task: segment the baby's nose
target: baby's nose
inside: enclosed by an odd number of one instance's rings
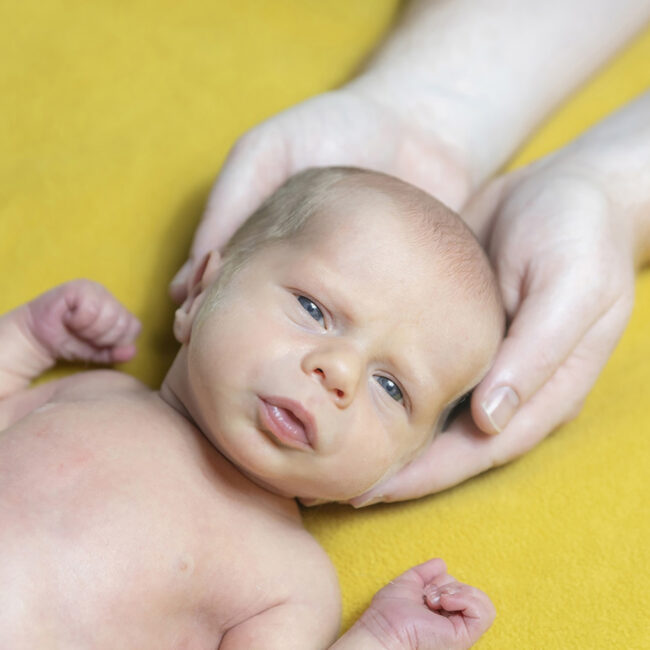
[[[305,360],[304,370],[313,377],[317,378],[334,399],[339,407],[345,408],[352,402],[358,389],[361,373],[361,366],[359,355],[350,350],[336,350],[331,349],[318,351],[307,356]]]

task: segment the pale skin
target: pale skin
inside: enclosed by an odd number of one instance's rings
[[[608,291],[597,291],[589,310],[561,311],[560,305],[580,305],[585,299],[582,283],[569,283],[563,270],[549,263],[547,232],[553,229],[560,206],[549,199],[532,218],[522,202],[510,201],[508,210],[488,209],[481,188],[534,129],[570,92],[589,77],[650,19],[650,5],[644,0],[552,1],[531,5],[514,0],[454,1],[412,0],[394,29],[356,78],[338,89],[319,95],[268,119],[242,136],[233,146],[213,187],[187,263],[172,283],[171,292],[180,302],[185,294],[187,278],[208,250],[223,247],[240,222],[288,176],[307,167],[337,164],[356,165],[384,171],[418,185],[459,211],[482,236],[494,232],[488,243],[515,329],[500,349],[493,368],[474,393],[471,407],[450,430],[450,435],[440,437],[418,464],[409,467],[381,490],[374,489],[352,502],[357,505],[406,499],[442,490],[526,452],[567,419],[575,416],[625,325],[631,306],[622,303],[611,312]],[[590,270],[597,285],[611,285],[611,266],[604,268],[599,248],[585,249],[575,242],[606,238],[613,225],[622,222],[621,235],[609,244],[618,285],[629,297],[630,269],[640,258],[623,239],[638,236],[636,216],[628,227],[628,211],[618,203],[605,217],[599,205],[596,229],[591,218],[572,220],[572,238],[555,238],[555,254],[566,259],[580,257],[583,270]],[[548,171],[586,209],[593,195],[590,187],[557,164]],[[513,283],[523,276],[544,291],[518,292]],[[530,192],[543,181],[540,167],[528,170]],[[506,194],[517,191],[513,176],[500,186]],[[605,311],[611,314],[594,328],[594,318]],[[583,344],[587,332],[595,333],[588,339],[604,345]],[[499,440],[487,440],[484,434],[499,434]],[[542,321],[548,337],[538,337]],[[471,200],[472,212],[463,210]],[[562,354],[549,355],[551,347]],[[547,309],[551,299],[557,308]]]
[[[205,265],[190,299],[176,315],[175,333],[183,345],[160,391],[152,391],[126,375],[112,371],[85,372],[29,389],[26,384],[58,358],[111,361],[130,359],[140,324],[107,291],[95,283],[73,280],[0,318],[1,380],[0,429],[0,579],[5,586],[0,597],[0,645],[18,650],[37,647],[281,649],[469,648],[495,618],[490,600],[479,590],[457,582],[438,558],[409,570],[379,593],[361,620],[336,642],[340,598],[335,573],[325,553],[302,527],[294,496],[350,499],[397,470],[423,446],[440,409],[484,373],[501,337],[498,317],[492,329],[482,326],[470,303],[450,312],[440,267],[404,237],[403,226],[388,215],[377,228],[377,247],[364,246],[364,220],[377,217],[376,208],[371,215],[359,213],[357,227],[256,254],[227,287],[215,309],[200,309],[220,270],[216,257]],[[482,338],[475,351],[439,383],[429,374],[424,392],[407,377],[441,363],[442,341],[429,341],[413,326],[396,339],[395,311],[387,306],[386,295],[399,302],[401,312],[419,313],[424,285],[393,287],[406,265],[421,264],[423,275],[439,277],[441,310],[446,307],[452,331],[474,327],[467,335]],[[273,417],[259,421],[259,410],[247,411],[248,397],[268,396],[271,381],[273,394],[300,400],[313,416],[318,439],[302,448]],[[360,268],[372,269],[341,293],[336,291],[351,255]],[[374,447],[380,450],[360,477],[346,469],[350,452],[369,454]],[[393,276],[374,262],[390,241]],[[219,409],[235,421],[233,431],[221,429]],[[361,434],[372,427],[381,432],[375,441]],[[326,325],[312,308],[316,301],[327,318]],[[351,447],[337,436],[342,430],[353,439]],[[302,302],[304,282],[314,304]],[[387,376],[404,391],[400,400]],[[298,348],[298,357],[277,352]],[[362,311],[355,302],[358,293],[364,296]],[[371,299],[383,283],[380,299]]]
[[[491,426],[479,406],[486,397],[486,384],[520,385],[519,397],[525,404],[498,436],[479,436],[468,412],[461,415],[453,428],[454,435],[438,436],[427,451],[401,473],[355,502],[406,499],[440,490],[523,454],[544,439],[554,428],[578,415],[582,403],[623,332],[633,306],[635,272],[650,261],[650,93],[645,93],[561,150],[533,164],[493,181],[468,205],[464,217],[491,252],[512,324],[494,364],[472,396],[472,413],[487,429]],[[545,250],[539,250],[536,269],[531,269],[529,230],[544,224]],[[531,362],[519,354],[526,331],[533,332],[542,349]],[[586,278],[591,291],[584,291]],[[562,282],[554,279],[559,272]]]

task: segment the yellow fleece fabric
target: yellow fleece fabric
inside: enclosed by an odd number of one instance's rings
[[[83,276],[103,282],[144,321],[138,357],[123,368],[156,388],[177,350],[170,331],[174,307],[166,295],[168,282],[183,261],[209,188],[230,146],[241,133],[279,110],[343,82],[389,28],[398,8],[396,0],[237,0],[129,0],[24,0],[3,3],[0,22],[0,309],[4,311],[65,280]],[[628,328],[587,401],[582,414],[521,459],[443,493],[404,504],[378,506],[360,512],[340,505],[307,510],[304,521],[332,556],[342,583],[345,627],[366,607],[373,593],[405,568],[434,556],[444,557],[454,575],[489,592],[496,605],[499,618],[477,647],[488,649],[650,649],[650,491],[650,272],[638,277],[636,306]],[[650,86],[650,30],[646,30],[550,119],[511,164],[522,164],[558,147]]]

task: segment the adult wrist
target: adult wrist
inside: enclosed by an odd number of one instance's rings
[[[345,89],[393,113],[408,127],[417,130],[425,136],[436,140],[455,158],[465,171],[468,181],[470,194],[501,166],[511,151],[504,153],[496,138],[503,126],[496,117],[504,112],[487,101],[467,94],[456,88],[430,80],[422,80],[415,74],[403,75],[397,70],[389,70],[378,67],[366,71],[345,85]]]

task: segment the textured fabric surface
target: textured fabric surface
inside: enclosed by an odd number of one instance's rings
[[[168,282],[183,261],[211,181],[235,137],[270,114],[345,80],[389,27],[398,5],[392,0],[273,0],[108,1],[27,0],[2,4],[0,28],[0,246],[0,307],[3,311],[64,280],[84,276],[106,283],[145,323],[137,358],[123,369],[157,387],[176,350],[171,334],[173,307],[166,294]],[[376,507],[360,512],[332,505],[306,512],[306,523],[332,556],[341,579],[346,627],[363,609],[376,589],[411,565],[441,555],[456,576],[488,591],[498,608],[498,620],[477,647],[488,649],[573,649],[650,648],[650,528],[648,506],[650,443],[650,272],[638,278],[636,306],[631,323],[578,418],[520,460],[446,492],[411,503]],[[650,31],[646,31],[555,114],[512,163],[525,163],[559,146],[650,85]]]

